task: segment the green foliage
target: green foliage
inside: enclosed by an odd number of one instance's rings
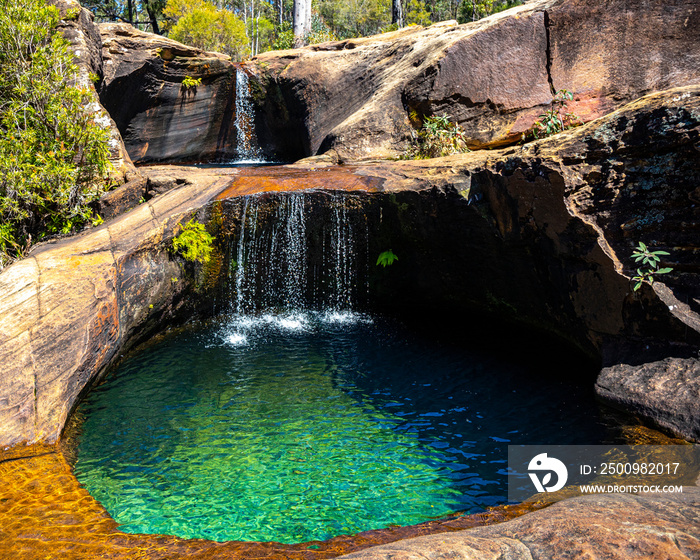
[[[574,114],[567,111],[567,101],[573,100],[573,93],[564,89],[557,91],[551,102],[551,108],[543,113],[534,124],[532,129],[523,135],[523,140],[544,138],[575,127],[581,124],[581,120]]]
[[[408,3],[406,13],[406,23],[409,25],[413,25],[430,26],[432,23],[429,12],[428,12],[424,3],[419,0],[409,0]]]
[[[466,133],[459,124],[451,122],[447,116],[441,115],[436,115],[431,117],[426,117],[421,128],[418,132],[418,137],[415,144],[409,151],[407,157],[413,159],[432,158],[467,152],[469,151],[466,144]]]
[[[390,249],[379,254],[378,258],[375,265],[384,267],[392,265],[398,258]]]
[[[109,121],[93,100],[89,84],[82,85],[70,46],[56,29],[59,19],[59,9],[45,4],[44,0],[27,0],[19,4],[13,0],[0,0],[0,224],[0,266],[21,255],[33,240],[49,233],[70,233],[93,218],[89,203],[99,197],[107,188],[106,177],[109,170]]]
[[[182,86],[184,89],[188,89],[195,88],[200,85],[201,85],[203,79],[199,78],[193,78],[189,76],[185,76],[182,82]]]
[[[282,50],[294,48],[294,35],[292,23],[285,20],[279,27],[278,25],[276,32],[277,34],[272,46],[272,50]]]
[[[240,60],[248,56],[250,52],[245,23],[232,12],[226,9],[219,10],[211,3],[199,0],[191,1],[189,5],[184,0],[168,0],[165,10],[165,14],[173,14],[173,18],[179,14],[177,21],[170,31],[170,38],[204,50],[220,52],[229,55],[234,59]]]
[[[478,20],[518,5],[522,4],[524,0],[463,0],[460,4],[457,20],[461,23],[465,23]]]
[[[391,0],[319,0],[313,4],[318,14],[325,24],[332,32],[334,36],[342,39],[365,36],[378,33],[381,28],[391,23]]]
[[[173,240],[173,250],[177,253],[181,254],[185,260],[192,262],[199,262],[204,265],[210,261],[213,245],[214,237],[207,232],[204,224],[197,222],[193,217],[184,227],[183,225],[181,231]]]
[[[659,250],[655,251],[650,251],[648,247],[640,241],[631,256],[634,258],[637,263],[641,262],[641,266],[637,270],[637,275],[631,279],[636,282],[634,287],[634,291],[638,290],[645,281],[650,284],[654,284],[654,276],[671,272],[674,269],[669,267],[662,268],[658,268],[661,256],[669,256],[668,252]]]

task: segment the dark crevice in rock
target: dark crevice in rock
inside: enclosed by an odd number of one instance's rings
[[[557,93],[553,82],[552,73],[552,54],[551,49],[550,26],[550,18],[548,10],[544,10],[544,22],[546,41],[546,65],[547,79],[553,96]]]

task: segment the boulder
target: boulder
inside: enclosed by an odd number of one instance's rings
[[[334,148],[345,160],[402,155],[421,117],[437,113],[447,115],[464,126],[471,148],[494,147],[515,143],[544,111],[556,90],[567,89],[576,95],[569,109],[584,121],[595,119],[647,93],[700,82],[700,41],[694,31],[700,23],[700,11],[692,0],[676,0],[659,5],[633,0],[617,0],[593,7],[585,0],[548,0],[531,2],[477,22],[461,25],[448,21],[425,28],[412,28],[374,37],[322,44],[292,51],[263,53],[252,61],[267,96],[260,102],[264,123],[259,134],[269,142],[297,143],[307,156]]]
[[[264,53],[242,65],[234,65],[221,55],[206,53],[121,24],[101,24],[105,78],[101,93],[102,101],[114,118],[134,161],[176,161],[230,158],[236,153],[234,74],[241,69],[252,76],[251,91],[260,150],[271,161],[290,161],[332,150],[342,161],[399,156],[405,152],[425,115],[445,114],[465,127],[470,148],[492,148],[516,143],[548,107],[554,92],[563,88],[576,94],[568,109],[586,123],[651,92],[700,82],[700,41],[694,31],[700,23],[700,11],[693,0],[675,0],[660,5],[632,0],[616,0],[593,8],[583,0],[535,0],[480,21],[462,25],[446,21],[426,28],[411,27],[377,36],[325,43],[299,49]],[[203,79],[196,91],[185,91],[180,85],[186,75]]]
[[[462,559],[466,560],[586,558],[590,560],[626,560],[630,558],[670,558],[687,559],[700,557],[700,489],[686,486],[682,494],[659,497],[645,497],[630,495],[598,495],[569,499],[503,524],[454,533],[425,536],[376,547],[339,557],[344,560],[416,560],[426,558],[433,560]]]
[[[109,129],[110,135],[109,145],[110,151],[109,159],[112,165],[111,176],[111,182],[118,185],[126,182],[139,179],[139,175],[130,158],[116,124],[107,111],[101,106],[93,77],[98,79],[97,85],[102,81],[103,69],[100,35],[92,13],[88,10],[81,7],[77,0],[53,0],[53,4],[60,10],[62,19],[59,24],[58,28],[71,45],[79,68],[79,85],[90,90],[93,100],[89,108],[95,115],[95,121],[102,126]],[[71,13],[71,17],[66,16]]]
[[[700,442],[700,361],[696,359],[686,359],[668,358],[660,361],[634,366],[619,364],[605,368],[600,373],[595,386],[597,395],[607,403],[646,419],[657,426],[690,441]]]
[[[100,99],[115,121],[133,160],[140,163],[158,161],[207,161],[235,152],[237,139],[234,128],[236,71],[228,56],[216,53],[207,53],[155,34],[140,31],[127,24],[117,23],[104,23],[99,26],[102,39],[102,56],[104,68],[104,80],[101,88]],[[201,80],[201,84],[190,88],[182,86],[186,76]]]

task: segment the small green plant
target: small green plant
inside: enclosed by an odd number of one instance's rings
[[[186,90],[195,88],[203,83],[201,78],[194,78],[190,76],[185,76],[182,82],[182,87]]]
[[[379,254],[376,265],[384,267],[392,265],[396,261],[398,260],[398,256],[394,254],[390,249]]]
[[[96,227],[104,223],[104,219],[98,214],[95,214],[95,215],[91,221],[93,227]]]
[[[648,247],[640,241],[631,256],[635,258],[635,262],[643,264],[637,270],[637,275],[632,278],[636,283],[633,289],[637,291],[645,281],[652,285],[654,281],[654,276],[671,272],[674,269],[669,267],[658,268],[661,256],[669,256],[668,252],[659,250],[655,251],[650,251]]]
[[[448,116],[442,115],[436,115],[431,117],[426,117],[421,128],[418,132],[418,136],[414,144],[407,154],[409,159],[421,159],[439,157],[461,153],[470,151],[466,144],[466,134],[464,130],[459,124],[451,122]],[[417,115],[411,113],[412,120],[416,120]]]
[[[573,93],[565,89],[561,89],[556,92],[551,102],[551,108],[543,113],[528,132],[523,134],[523,140],[544,138],[575,127],[583,123],[580,118],[567,110],[567,101],[573,100]]]
[[[207,232],[204,224],[198,222],[193,218],[183,227],[181,231],[173,240],[173,250],[182,255],[185,260],[192,262],[199,262],[204,265],[209,262],[213,248],[214,237]]]

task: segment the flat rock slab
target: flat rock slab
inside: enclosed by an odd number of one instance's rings
[[[566,500],[541,511],[532,513],[507,523],[455,533],[416,538],[373,548],[341,557],[348,560],[459,560],[531,560],[570,559],[603,560],[640,558],[689,559],[700,558],[700,488],[685,486],[682,494],[654,498],[632,495],[597,495]]]
[[[659,426],[691,441],[700,441],[700,359],[691,359],[668,358],[663,360],[636,366],[620,364],[605,368],[600,373],[595,387],[597,395],[612,405],[645,418]]]

